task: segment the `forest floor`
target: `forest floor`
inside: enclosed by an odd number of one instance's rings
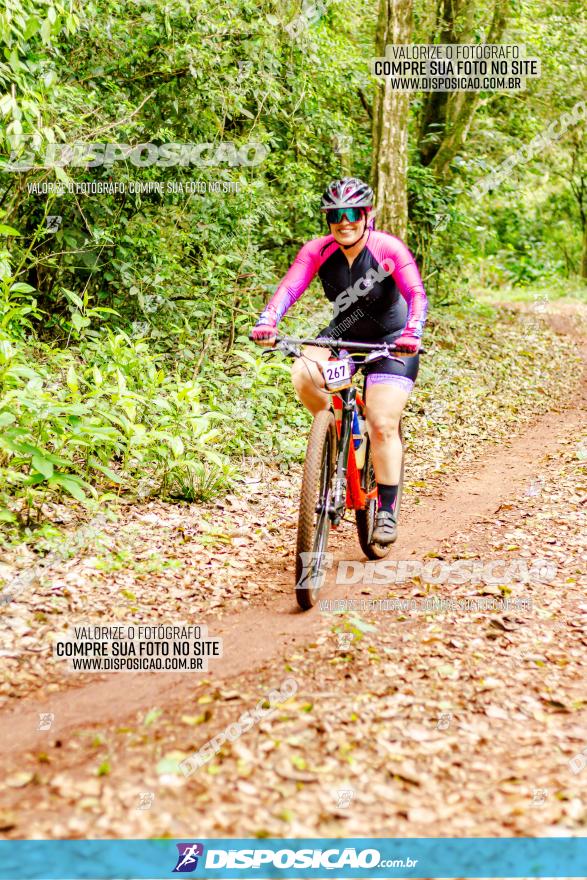
[[[296,610],[292,579],[299,474],[286,475],[268,467],[217,505],[174,505],[153,501],[124,508],[118,521],[101,521],[84,534],[84,549],[49,559],[43,571],[13,585],[13,600],[4,606],[0,656],[8,675],[0,686],[5,705],[0,712],[0,831],[9,838],[145,837],[193,835],[195,813],[199,836],[398,836],[541,836],[587,834],[587,694],[587,306],[560,300],[550,305],[547,317],[554,331],[579,346],[583,370],[566,378],[567,391],[495,444],[489,437],[418,484],[407,461],[408,483],[399,536],[390,558],[404,565],[402,578],[365,568],[352,521],[345,521],[332,537],[333,562],[322,591],[323,605],[305,614]],[[223,657],[211,660],[208,673],[71,674],[51,654],[55,634],[85,622],[113,624],[200,623],[223,640]],[[186,778],[177,766],[287,680],[294,681],[295,694],[231,742],[227,740],[210,761]],[[462,559],[503,572],[495,579],[420,576],[406,563],[452,563]],[[405,608],[367,607],[368,599],[409,599]],[[335,599],[354,601],[353,610],[333,610]],[[482,597],[487,608],[470,605]]]

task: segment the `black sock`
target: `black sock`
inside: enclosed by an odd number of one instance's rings
[[[398,485],[388,485],[377,483],[379,510],[392,511],[394,507],[397,496],[398,489]]]

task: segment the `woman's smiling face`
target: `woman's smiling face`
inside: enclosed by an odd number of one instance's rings
[[[360,234],[363,223],[362,219],[356,222],[351,223],[344,217],[340,223],[330,225],[330,229],[333,236],[336,241],[341,244],[348,244],[356,240]]]
[[[329,228],[336,242],[342,245],[348,245],[356,241],[361,235],[363,231],[364,221],[364,216],[360,216],[355,222],[350,220],[345,212],[338,223],[329,222]]]

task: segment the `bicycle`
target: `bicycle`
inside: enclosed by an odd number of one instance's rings
[[[329,348],[334,359],[317,362],[324,376],[325,392],[332,394],[332,407],[316,414],[309,436],[302,480],[296,548],[296,598],[301,610],[308,610],[316,604],[318,594],[325,578],[324,566],[331,526],[337,528],[347,509],[354,510],[359,543],[366,556],[372,560],[386,558],[392,545],[383,546],[373,542],[372,537],[377,509],[377,490],[368,431],[361,432],[361,443],[355,451],[353,428],[365,418],[365,379],[361,395],[352,383],[351,361],[353,353],[366,355],[363,362],[355,365],[357,373],[375,360],[386,356],[404,364],[402,359],[391,354],[396,350],[392,343],[359,343],[325,338],[301,339],[277,336],[275,345],[263,353],[268,354],[280,351],[290,357],[302,357],[301,346],[309,345]],[[399,517],[404,477],[403,454],[395,511]],[[400,420],[400,438],[403,447],[403,434]],[[349,354],[340,358],[342,349]]]

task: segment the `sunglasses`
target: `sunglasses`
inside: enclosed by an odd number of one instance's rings
[[[351,223],[357,222],[361,218],[363,209],[355,207],[329,210],[326,213],[326,217],[328,224],[337,224],[342,222],[344,216]]]

